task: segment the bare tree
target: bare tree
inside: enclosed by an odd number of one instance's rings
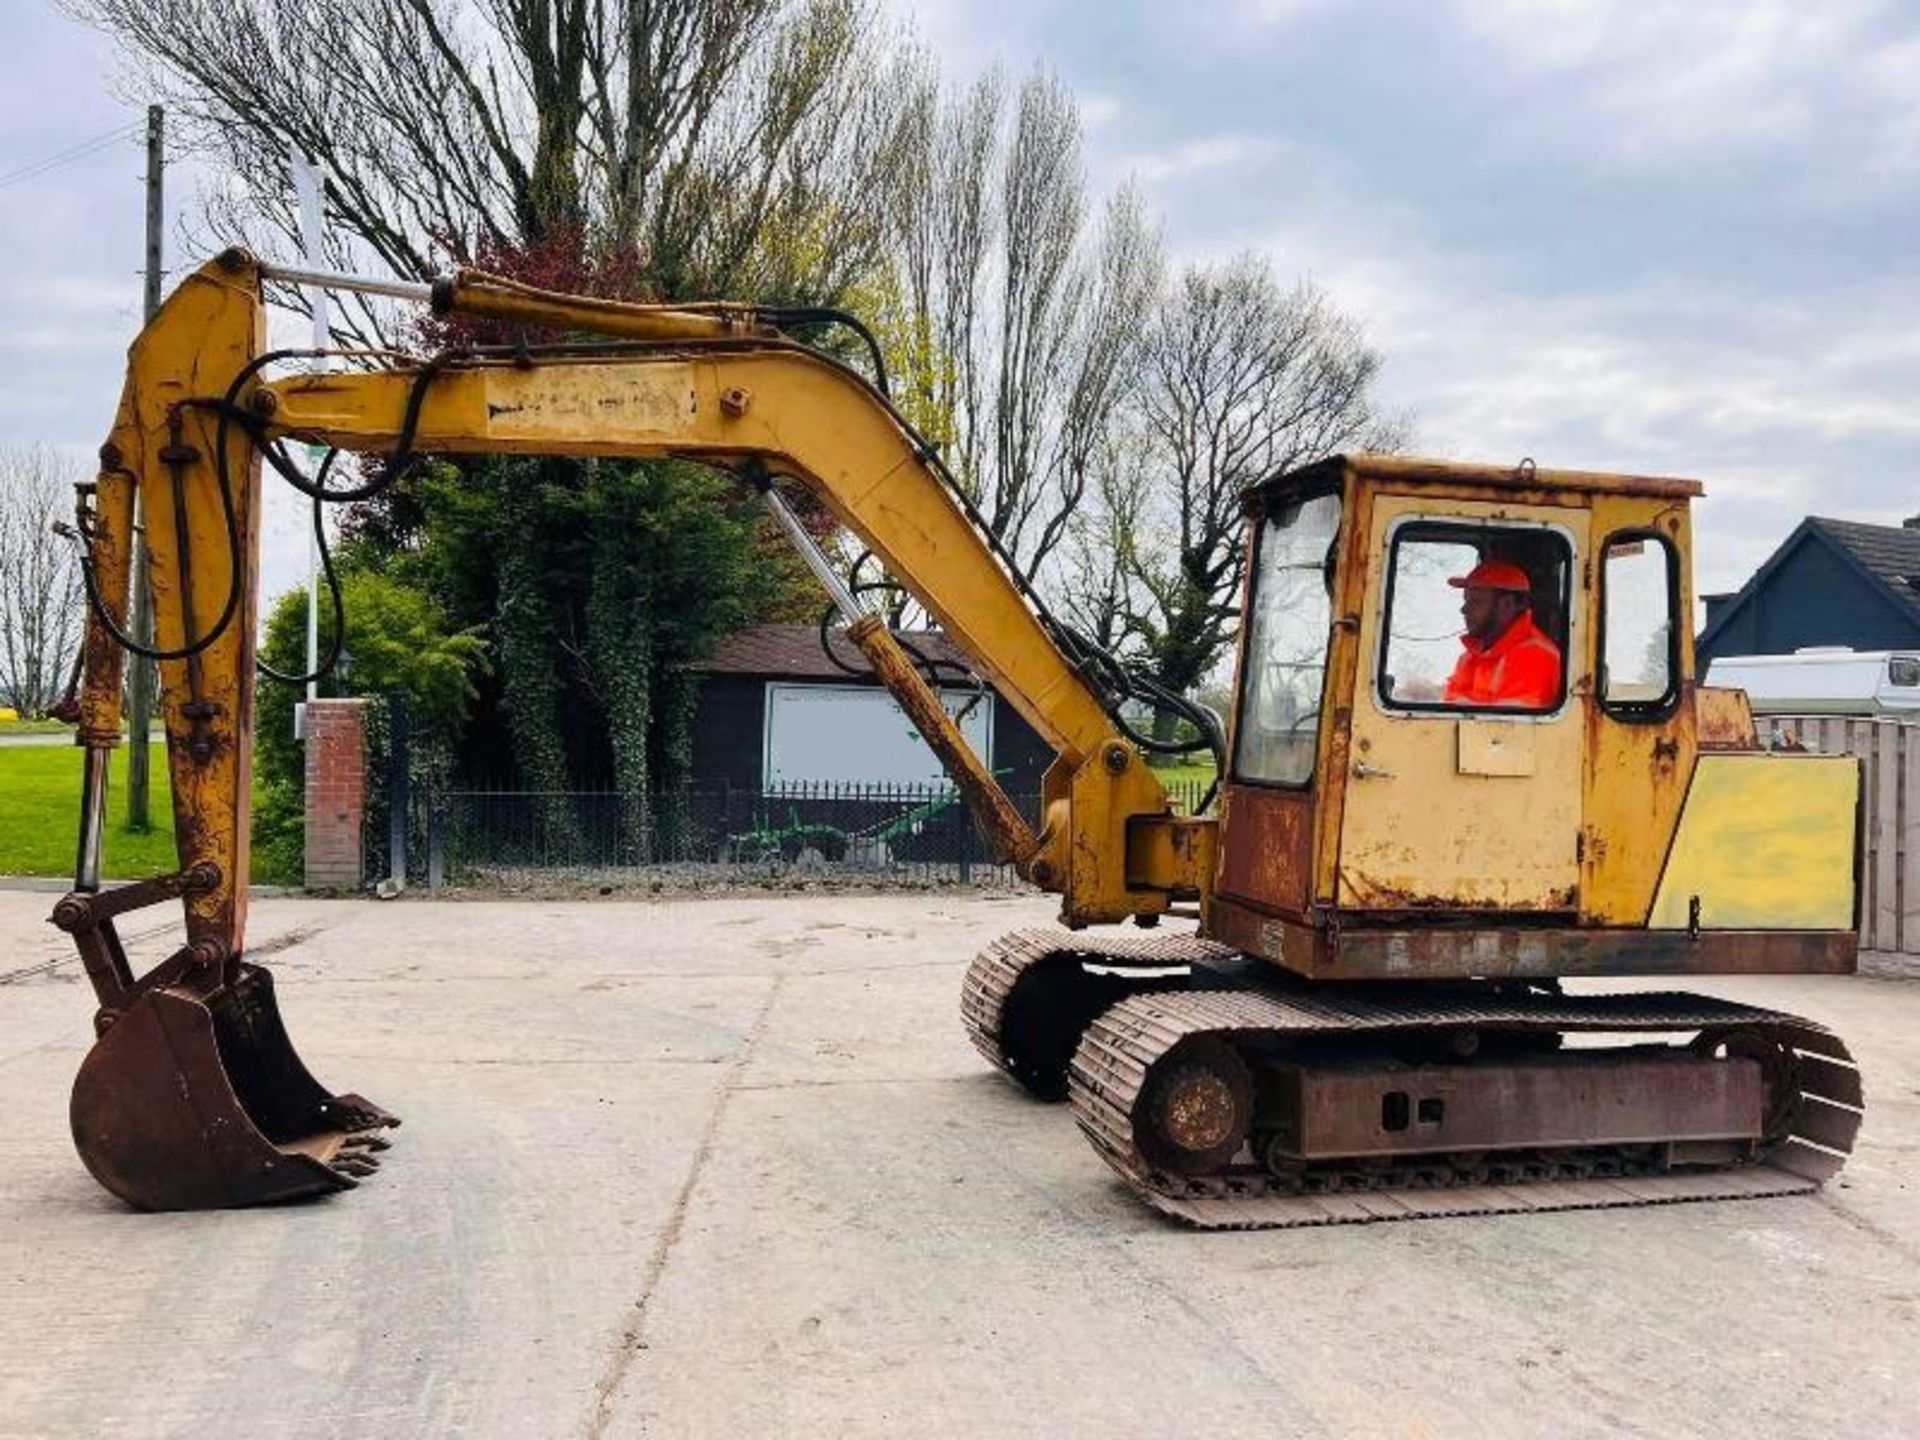
[[[116,36],[130,56],[144,93],[165,99],[223,178],[204,208],[214,246],[243,240],[271,259],[294,252],[299,228],[286,174],[291,154],[311,154],[328,170],[330,264],[424,276],[449,263],[490,265],[537,284],[669,299],[708,296],[832,305],[879,270],[889,235],[882,195],[901,150],[901,49],[873,0],[63,0],[70,10]],[[580,586],[528,548],[475,560],[493,594],[505,711],[519,761],[528,775],[563,778],[567,753],[556,696],[583,688],[607,715],[621,786],[632,791],[682,768],[692,719],[673,626],[647,624],[638,603],[621,605],[624,567],[647,555],[644,526],[592,550]],[[524,533],[558,553],[570,508],[602,491],[577,463],[553,462],[532,472],[542,483],[525,505]],[[405,329],[391,312],[349,300],[340,327],[353,340],[460,342],[457,317]],[[400,488],[360,512],[396,535],[430,517],[419,490]],[[581,589],[598,599],[598,625],[583,648],[562,645]],[[725,529],[722,502],[709,496],[700,513]],[[646,684],[629,683],[640,665],[653,670]]]
[[[895,268],[890,294],[880,298],[894,313],[879,316],[890,337],[897,404],[945,453],[956,473],[972,486],[982,463],[976,437],[987,411],[979,334],[985,309],[985,286],[997,228],[993,166],[1005,98],[999,74],[990,70],[958,97],[945,96],[936,62],[917,52],[902,70],[903,99],[894,184],[884,193]]]
[[[923,57],[907,72],[891,214],[898,315],[890,319],[903,406],[944,450],[992,529],[1029,569],[1040,567],[1065,539],[1069,517],[1086,493],[1094,455],[1131,372],[1130,362],[1160,267],[1160,240],[1135,194],[1126,189],[1107,200],[1099,225],[1090,225],[1077,103],[1057,80],[1038,72],[1010,98],[999,74],[991,71],[958,95],[943,91],[937,67]]]
[[[1062,389],[1067,356],[1084,300],[1086,278],[1073,263],[1086,211],[1077,104],[1055,80],[1036,74],[1020,88],[1000,178],[1003,230],[999,259],[1001,278],[994,349],[996,366],[991,467],[982,480],[987,518],[994,530],[1017,545],[1027,534],[1045,498],[1041,493],[1047,458],[1049,408]]]
[[[1216,267],[1189,266],[1166,294],[1148,331],[1137,405],[1152,451],[1148,481],[1126,552],[1130,581],[1127,632],[1159,685],[1185,695],[1206,679],[1237,634],[1245,556],[1240,496],[1248,484],[1343,449],[1392,450],[1404,443],[1405,421],[1379,414],[1370,393],[1381,362],[1354,322],[1308,282],[1283,291],[1266,259],[1248,254]],[[1164,714],[1157,720],[1163,736],[1173,720]]]
[[[333,264],[425,276],[443,264],[554,244],[631,255],[662,296],[797,294],[828,302],[878,259],[885,228],[871,203],[875,165],[892,155],[898,103],[884,58],[890,47],[868,0],[62,0],[72,13],[115,36],[129,52],[144,93],[161,95],[226,177],[206,199],[215,243],[242,238],[270,257],[295,251],[300,226],[287,175],[290,151],[312,155],[327,167]],[[368,335],[376,317],[361,310],[356,328]]]
[[[1135,553],[1151,472],[1152,446],[1139,431],[1110,425],[1103,433],[1087,469],[1093,480],[1086,495],[1068,514],[1064,538],[1048,577],[1067,618],[1080,632],[1104,649],[1117,654],[1132,636],[1132,620],[1140,601],[1135,575],[1141,563]]]
[[[0,700],[30,718],[43,717],[59,699],[81,639],[83,622],[80,574],[68,543],[54,535],[52,525],[71,514],[74,481],[82,477],[78,463],[51,448],[10,446],[0,450]]]
[[[1127,410],[1140,382],[1141,338],[1163,280],[1162,242],[1136,191],[1127,186],[1109,198],[1083,283],[1084,299],[1065,345],[1066,365],[1059,384],[1057,424],[1050,438],[1045,502],[1036,501],[1029,513],[1040,514],[1031,553],[1037,566],[1053,553],[1084,505],[1097,493],[1102,513],[1125,518],[1135,512],[1137,494],[1116,493],[1122,477],[1135,469],[1127,453]]]

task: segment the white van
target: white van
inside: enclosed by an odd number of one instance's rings
[[[1737,689],[1746,691],[1755,714],[1920,715],[1920,651],[1858,651],[1842,646],[1805,647],[1787,655],[1723,656],[1711,662],[1704,684]]]

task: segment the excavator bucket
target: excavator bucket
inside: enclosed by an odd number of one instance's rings
[[[285,1031],[266,970],[241,964],[236,978],[208,997],[178,986],[148,989],[106,1029],[83,1062],[71,1098],[71,1124],[77,1148],[90,1173],[113,1194],[142,1210],[229,1208],[300,1198],[352,1187],[378,1165],[378,1152],[389,1147],[380,1130],[399,1121],[357,1095],[334,1095],[319,1084],[300,1061]]]
[[[375,1170],[396,1117],[356,1095],[332,1093],[317,1082],[298,1057],[284,1027],[267,969],[188,946],[136,981],[110,917],[191,888],[192,875],[141,883],[99,895],[71,894],[55,909],[54,922],[73,936],[100,1001],[96,1040],[76,1077],[69,1114],[76,1146],[89,1171],[108,1191],[143,1211],[230,1208],[301,1198],[350,1188]]]

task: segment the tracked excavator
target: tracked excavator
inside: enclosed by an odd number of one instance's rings
[[[246,1205],[349,1189],[377,1168],[394,1115],[315,1080],[291,1045],[266,969],[248,959],[245,932],[262,468],[323,504],[366,498],[420,454],[542,453],[690,459],[728,473],[758,494],[825,588],[851,641],[944,763],[987,840],[1030,884],[1059,896],[1061,927],[1009,935],[972,961],[960,1001],[966,1031],[986,1059],[1039,1099],[1065,1100],[1095,1152],[1148,1207],[1201,1228],[1257,1227],[1783,1195],[1815,1188],[1843,1165],[1863,1112],[1861,1081],[1843,1042],[1813,1021],[1697,994],[1560,984],[1570,978],[1849,972],[1856,966],[1859,762],[1763,748],[1742,693],[1697,684],[1690,634],[1690,481],[1350,454],[1270,477],[1245,493],[1247,579],[1231,716],[1184,710],[1220,758],[1217,813],[1175,814],[1139,728],[1141,700],[1174,706],[1052,613],[924,439],[888,400],[875,346],[870,367],[799,340],[849,316],[728,304],[651,306],[550,293],[468,270],[426,285],[272,268],[235,249],[188,276],[133,343],[121,406],[76,516],[90,611],[76,713],[85,766],[76,883],[52,917],[74,940],[98,1000],[97,1035],[71,1096],[72,1129],[84,1164],[117,1197],[154,1211]],[[1015,805],[952,721],[920,665],[847,583],[790,503],[803,494],[858,539],[1055,752],[1036,814]],[[265,287],[271,279],[360,289],[501,325],[516,342],[433,354],[349,353],[323,374],[266,345]],[[100,841],[127,653],[158,660],[180,864],[173,874],[103,889]],[[1505,575],[1558,671],[1550,697],[1455,696],[1461,585],[1476,573]],[[136,976],[114,927],[139,907],[179,902],[184,939],[166,960]],[[385,457],[352,483],[307,475],[280,448],[286,440]],[[144,518],[154,639],[144,647],[127,632],[136,495]]]

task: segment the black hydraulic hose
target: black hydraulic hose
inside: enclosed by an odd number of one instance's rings
[[[1211,713],[1189,700],[1143,677],[1129,674],[1128,679],[1135,688],[1135,698],[1142,698],[1159,710],[1170,712],[1194,725],[1199,734],[1197,739],[1189,741],[1162,741],[1149,736],[1141,736],[1123,723],[1122,728],[1135,742],[1155,753],[1166,754],[1187,754],[1203,748],[1223,749],[1223,744],[1217,735],[1217,725]]]
[[[986,683],[969,668],[957,662],[928,654],[904,636],[896,633],[895,640],[916,664],[930,685],[937,689],[943,684],[941,671],[949,672],[952,677],[984,690]],[[828,661],[845,674],[858,678],[872,676],[871,666],[854,664],[842,658],[831,644],[831,628],[840,611],[830,604],[822,612],[818,625],[820,646]],[[901,588],[889,581],[876,581],[852,585],[849,592],[855,595]]]
[[[276,445],[264,443],[264,427],[233,402],[240,384],[266,362],[308,352],[277,352],[257,359],[241,372],[222,406],[222,414],[232,413],[244,423],[266,461],[295,489],[319,502],[349,503],[375,497],[397,482],[414,458],[414,446],[422,408],[432,381],[451,363],[462,357],[463,351],[442,351],[420,364],[410,387],[399,434],[383,468],[383,473],[361,485],[336,490],[325,487],[325,468],[310,481]]]
[[[80,570],[89,605],[115,643],[131,654],[156,662],[184,660],[204,651],[223,635],[237,614],[244,589],[242,577],[245,561],[234,500],[228,450],[232,424],[238,422],[266,461],[297,490],[313,499],[315,532],[337,622],[327,661],[311,675],[288,676],[256,661],[263,674],[286,683],[305,684],[328,672],[337,661],[344,634],[344,603],[324,531],[322,505],[367,499],[384,491],[402,475],[413,457],[413,447],[427,390],[438,373],[459,354],[446,350],[424,362],[416,373],[404,413],[401,432],[383,474],[362,485],[339,490],[327,489],[326,480],[339,452],[331,450],[315,478],[310,481],[276,444],[266,442],[263,424],[237,402],[244,385],[268,365],[283,360],[324,356],[325,351],[286,349],[262,353],[242,367],[213,408],[215,412],[214,471],[226,528],[230,563],[229,588],[220,616],[204,633],[173,649],[146,646],[120,628],[100,594],[90,538],[82,528],[78,533]],[[179,535],[175,540],[184,555],[187,538]]]
[[[1037,588],[945,463],[938,450],[894,405],[883,383],[872,387],[880,404],[911,442],[917,459],[937,476],[1049,635],[1076,668],[1102,691],[1102,707],[1123,736],[1148,753],[1180,755],[1209,748],[1215,757],[1217,774],[1225,769],[1225,742],[1210,712],[1138,675],[1111,653],[1061,622],[1038,592]],[[1123,701],[1141,695],[1189,720],[1199,732],[1199,737],[1188,742],[1160,741],[1139,732],[1120,714]],[[877,345],[863,325],[857,326],[864,336],[878,355]],[[860,378],[830,355],[824,359]],[[846,668],[829,650],[829,659]]]
[[[159,663],[187,659],[206,650],[225,632],[238,610],[242,592],[241,569],[243,556],[236,511],[224,467],[220,466],[217,475],[231,562],[228,595],[219,617],[206,632],[171,650],[146,646],[121,629],[100,594],[92,553],[92,542],[83,525],[76,533],[80,547],[79,562],[84,588],[90,608],[114,642],[130,654]],[[218,440],[224,454],[225,432],[221,426]],[[191,625],[191,616],[184,616],[183,631]],[[185,537],[175,538],[184,553]]]
[[[890,387],[881,346],[871,330],[859,317],[847,311],[829,307],[764,307],[758,313],[779,329],[791,324],[825,324],[842,326],[852,332],[865,344],[874,372],[874,384],[879,393],[890,401]]]
[[[269,351],[247,364],[236,377],[216,407],[215,472],[227,535],[230,565],[228,593],[219,618],[202,634],[171,650],[146,646],[120,628],[100,596],[92,556],[91,542],[83,527],[79,534],[81,547],[80,564],[84,588],[92,611],[117,645],[133,655],[156,662],[184,660],[204,651],[222,636],[237,614],[243,591],[242,577],[244,557],[227,460],[230,419],[237,414],[249,420],[235,403],[241,386],[265,365],[279,359],[316,356],[326,352],[307,350]],[[184,556],[188,542],[185,536],[176,536],[176,545]],[[192,617],[183,617],[183,630],[190,626]],[[117,472],[137,481],[131,472],[122,469]]]
[[[875,374],[870,382],[832,355],[815,350],[822,358],[864,383],[911,443],[916,457],[939,478],[1052,640],[1102,695],[1102,706],[1121,733],[1146,752],[1181,755],[1210,747],[1223,768],[1225,743],[1210,712],[1140,676],[1110,652],[1061,622],[941,457],[938,449],[893,405],[881,347],[872,332],[856,315],[829,307],[767,307],[758,312],[772,324],[836,324],[850,329],[867,347]],[[467,351],[443,351],[422,363],[411,386],[399,436],[382,475],[362,485],[342,490],[327,490],[324,475],[310,482],[277,446],[264,441],[265,426],[236,403],[241,387],[265,366],[278,360],[318,356],[328,352],[294,349],[268,352],[243,366],[219,404],[216,465],[234,562],[228,599],[219,621],[204,635],[177,651],[161,652],[142,647],[124,634],[107,614],[83,550],[83,568],[89,599],[118,644],[151,659],[179,659],[206,649],[231,622],[240,597],[240,543],[229,478],[225,443],[231,422],[238,419],[272,467],[296,489],[318,502],[343,503],[374,497],[395,483],[410,462],[426,392],[440,371],[455,360],[503,354],[525,359],[525,347],[483,347]],[[1120,713],[1123,702],[1137,697],[1189,720],[1201,734],[1193,741],[1160,741],[1137,731]],[[969,676],[964,667],[933,659],[902,641],[934,685],[939,683],[939,666]],[[613,344],[541,347],[544,352],[646,350],[657,346]],[[827,645],[823,635],[823,648],[837,668],[850,669]]]
[[[421,364],[410,387],[399,436],[380,475],[362,485],[330,490],[326,482],[340,451],[332,448],[310,481],[278,446],[265,440],[263,427],[235,402],[240,386],[269,362],[314,353],[281,351],[259,357],[241,370],[219,408],[223,426],[231,418],[239,419],[263,457],[291,486],[312,500],[314,534],[334,613],[333,632],[325,659],[310,673],[289,675],[256,658],[256,667],[265,677],[288,685],[306,685],[332,672],[344,645],[345,615],[342,588],[324,530],[324,506],[368,499],[385,491],[401,478],[412,461],[420,416],[429,386],[443,368],[457,357],[456,352],[443,351]],[[223,445],[219,465],[224,493],[228,483]]]

